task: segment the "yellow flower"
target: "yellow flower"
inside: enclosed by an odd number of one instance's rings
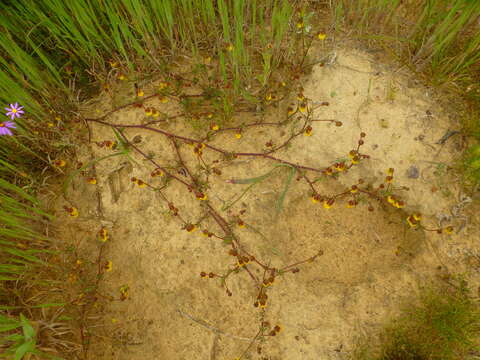
[[[60,121],[61,120],[61,116],[57,115],[56,117],[55,115],[55,120]]]
[[[353,165],[354,164],[358,164],[360,159],[358,156],[354,156],[356,157],[353,157],[351,161]]]
[[[160,90],[162,90],[168,87],[169,84],[166,82],[160,82],[159,87]]]
[[[387,175],[389,176],[393,176],[394,172],[394,169],[393,168],[389,168],[387,171]]]
[[[233,44],[229,43],[226,48],[227,51],[231,52],[235,49],[234,48]]]
[[[417,221],[421,221],[422,217],[421,214],[417,213],[413,213],[412,215],[415,220]]]
[[[305,99],[304,95],[302,94],[304,93],[299,93],[297,96],[297,100],[300,101],[304,101]]]
[[[417,227],[418,223],[412,215],[411,215],[407,217],[407,222],[410,226],[411,227],[413,228]]]
[[[144,95],[144,94],[143,90],[139,89],[137,89],[137,96],[139,97],[143,97]]]
[[[106,272],[110,272],[112,270],[113,266],[113,265],[112,261],[107,261],[105,264],[104,268]]]
[[[242,134],[240,133],[236,133],[235,136],[238,140],[239,139],[242,137]]]
[[[298,22],[296,25],[298,29],[302,29],[304,27],[304,23],[302,22]]]
[[[330,199],[328,200],[324,200],[323,205],[324,208],[326,209],[330,209],[332,206],[334,202],[334,199]]]
[[[304,132],[304,135],[307,136],[311,136],[313,131],[313,128],[311,126],[307,126]]]
[[[238,227],[243,228],[245,227],[245,225],[244,221],[240,220],[238,220],[237,223]]]
[[[119,74],[117,78],[119,80],[126,80],[126,76],[123,74]]]
[[[87,182],[90,184],[97,184],[97,182],[96,178],[92,177],[91,177],[87,179]]]
[[[124,285],[120,287],[121,299],[123,301],[127,299],[129,295],[129,287],[128,285]]]
[[[135,177],[133,177],[132,176],[131,181],[138,185],[141,188],[143,188],[147,186],[147,184],[143,181],[142,180]]]
[[[110,60],[108,61],[110,65],[112,68],[116,68],[118,65],[118,63],[113,60]]]
[[[352,208],[356,206],[357,205],[357,201],[353,200],[351,200],[347,203],[346,207],[348,208]]]
[[[211,126],[211,130],[216,131],[220,130],[219,129],[219,125],[217,124],[212,124]]]
[[[358,191],[358,187],[355,185],[354,184],[351,188],[350,192],[353,193],[359,192]]]
[[[345,164],[346,163],[341,162],[343,163],[336,163],[334,166],[335,169],[340,172],[344,171],[346,167]]]
[[[287,109],[287,112],[288,116],[289,116],[293,115],[296,111],[293,107],[289,106]]]
[[[272,96],[270,93],[266,95],[265,98],[266,101],[271,101],[272,100]]]
[[[155,118],[157,118],[160,114],[158,110],[153,110],[152,116]]]
[[[202,200],[207,200],[207,195],[204,193],[200,192],[196,194],[197,199]]]
[[[115,149],[117,147],[118,143],[116,141],[112,141],[108,140],[104,142],[105,146],[106,147],[110,149]]]
[[[107,241],[109,237],[108,236],[108,232],[106,228],[103,228],[99,231],[99,235],[98,233],[100,240],[100,241],[105,242]]]
[[[387,197],[387,201],[391,204],[393,205],[394,204],[396,200],[395,199],[392,195],[390,195]]]
[[[55,166],[60,167],[64,167],[66,164],[67,163],[63,160],[59,159],[60,160],[55,160],[54,163]]]
[[[76,260],[76,265],[81,265],[82,263],[83,262],[79,259]]]
[[[393,204],[394,207],[399,208],[403,208],[405,204],[404,205],[404,201],[395,201]]]
[[[318,203],[321,199],[321,197],[317,194],[314,195],[310,197],[310,198],[313,203]]]
[[[50,122],[46,125],[51,128],[52,127],[54,127],[54,124]]]
[[[393,181],[393,176],[390,176],[390,175],[386,177],[385,180],[386,183],[392,183]]]
[[[445,233],[450,234],[452,234],[454,229],[452,226],[448,226],[442,230],[446,231],[445,232]]]
[[[163,103],[167,103],[169,101],[168,97],[164,96],[160,96],[162,97],[159,97],[160,102]]]
[[[273,277],[268,279],[263,280],[262,285],[263,287],[267,287],[273,285],[274,279]]]
[[[212,59],[210,59],[212,58],[208,56],[204,58],[204,60],[206,64],[210,64]]]
[[[153,112],[152,108],[145,108],[145,114],[147,117],[152,115],[153,113]]]
[[[213,119],[213,113],[210,112],[206,114],[207,118],[211,119],[212,117]]]
[[[325,41],[326,35],[325,33],[321,33],[321,32],[317,34],[317,37],[318,39],[323,41],[324,39]]]
[[[193,224],[188,224],[185,226],[185,230],[190,233],[196,230],[196,226]]]
[[[151,172],[151,177],[155,177],[160,176],[160,177],[164,176],[164,174],[162,170],[161,169],[157,169]]]
[[[301,113],[304,113],[307,109],[307,104],[306,102],[302,102],[299,106],[298,108]]]
[[[64,209],[68,212],[71,217],[78,217],[79,213],[77,209],[74,207],[66,207],[65,205]]]

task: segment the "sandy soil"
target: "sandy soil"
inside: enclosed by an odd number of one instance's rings
[[[279,151],[275,156],[294,163],[321,168],[348,156],[348,152],[355,148],[361,131],[367,133],[363,152],[372,156],[337,179],[319,182],[318,190],[331,195],[344,191],[360,178],[375,185],[383,182],[388,168],[395,168],[394,186],[410,188],[396,192],[408,204],[402,210],[372,202],[376,211],[368,212],[366,203],[349,210],[341,200],[329,210],[309,200],[309,188],[305,182],[293,181],[279,215],[275,212],[275,204],[288,176],[288,168],[277,169],[275,175],[255,187],[227,211],[219,212],[229,220],[243,209],[246,227],[234,230],[245,247],[261,261],[279,268],[307,258],[321,250],[325,253],[313,262],[300,266],[300,272],[279,277],[270,289],[268,306],[263,311],[253,306],[257,292],[256,285],[244,270],[229,278],[228,283],[233,295],[228,297],[217,279],[202,279],[200,271],[222,273],[235,264],[221,240],[203,237],[199,230],[188,234],[177,219],[172,217],[158,193],[135,185],[129,178],[136,177],[157,186],[163,178],[150,179],[151,164],[133,151],[130,155],[134,162],[121,155],[96,163],[97,185],[87,184],[81,176],[75,180],[64,205],[75,205],[81,213],[77,221],[69,219],[61,234],[83,249],[84,256],[95,256],[99,243],[95,236],[103,225],[110,234],[103,256],[113,264],[112,271],[105,273],[101,286],[102,295],[115,297],[115,301],[98,300],[98,308],[105,318],[92,329],[91,359],[113,360],[160,359],[170,360],[205,359],[214,360],[233,359],[241,355],[257,332],[261,318],[284,328],[277,336],[266,338],[259,356],[255,344],[244,359],[347,359],[358,336],[378,330],[385,320],[397,313],[400,302],[416,293],[422,283],[448,279],[451,274],[464,273],[475,290],[480,284],[480,246],[478,242],[479,216],[461,190],[458,177],[449,169],[461,153],[461,138],[457,134],[442,144],[437,143],[447,132],[460,127],[441,107],[430,90],[416,84],[409,76],[380,65],[374,55],[358,50],[337,50],[332,53],[328,64],[314,66],[304,85],[305,95],[314,104],[314,119],[334,119],[344,122],[341,128],[326,122],[314,122],[312,136],[299,136],[290,147]],[[218,210],[248,185],[230,184],[225,180],[251,178],[265,174],[276,164],[268,159],[242,157],[220,167],[223,175],[211,177],[207,200]],[[233,132],[220,133],[210,144],[236,151],[260,151],[264,143],[271,140],[278,145],[289,136],[290,128],[265,127],[244,130],[242,139],[235,139]],[[163,166],[175,166],[172,143],[162,135],[139,129],[131,129],[126,131],[130,140],[139,134],[137,146]],[[164,192],[186,220],[194,222],[205,212],[196,198],[177,182],[172,182]],[[457,230],[451,235],[409,229],[404,218],[413,211],[422,212],[425,226],[432,228],[453,224]],[[107,121],[117,124],[135,124],[145,121],[143,109],[127,108],[108,117]],[[202,134],[179,118],[156,127],[197,139]],[[103,96],[95,103],[86,104],[84,117],[97,117],[121,100]],[[96,124],[92,128],[92,141],[115,140],[112,129]],[[177,114],[181,109],[172,102],[162,104],[152,98],[146,102],[169,114]],[[189,145],[180,145],[181,154],[190,169],[195,169],[198,164]],[[80,155],[83,162],[109,154],[111,150],[92,145],[90,154]],[[269,110],[266,120],[283,118],[288,101]],[[208,217],[200,226],[221,235],[221,229]],[[221,156],[205,148],[204,156],[207,163]],[[124,301],[119,300],[122,285],[129,285],[129,297]],[[264,271],[250,264],[251,272],[261,277]],[[157,88],[144,86],[146,95]],[[328,101],[330,106],[317,106]]]

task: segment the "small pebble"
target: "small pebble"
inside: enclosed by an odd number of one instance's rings
[[[408,178],[416,179],[419,178],[419,174],[420,176],[419,170],[416,166],[412,165],[412,167],[411,165],[407,171],[407,174]]]

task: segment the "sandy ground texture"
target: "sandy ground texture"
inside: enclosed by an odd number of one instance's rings
[[[278,268],[306,259],[322,250],[324,254],[313,262],[299,266],[300,272],[278,277],[268,291],[269,301],[264,311],[253,306],[258,289],[245,270],[230,276],[227,283],[233,295],[229,298],[217,279],[202,279],[200,271],[222,274],[236,263],[227,253],[229,248],[219,239],[203,237],[199,229],[190,233],[182,228],[182,223],[172,216],[158,192],[136,186],[130,179],[135,176],[156,187],[163,183],[162,177],[151,178],[152,164],[133,150],[130,155],[113,157],[96,163],[97,185],[87,184],[81,176],[75,179],[65,204],[77,206],[81,215],[63,230],[63,236],[74,241],[80,237],[86,253],[97,247],[96,234],[103,225],[111,236],[104,249],[104,259],[112,261],[112,270],[104,274],[100,292],[105,296],[114,296],[115,301],[99,301],[99,310],[105,317],[92,330],[91,359],[139,360],[150,359],[180,360],[195,359],[222,360],[233,359],[241,355],[257,332],[261,319],[283,326],[281,332],[263,342],[261,354],[257,354],[257,341],[244,359],[347,359],[359,335],[377,331],[386,320],[397,313],[400,304],[419,290],[419,284],[448,279],[451,274],[464,273],[475,290],[480,284],[480,246],[478,240],[479,213],[474,211],[469,198],[462,194],[458,178],[450,167],[462,152],[461,136],[456,135],[439,144],[445,134],[460,127],[434,99],[434,94],[404,75],[380,65],[374,55],[358,50],[338,50],[332,52],[325,66],[315,65],[304,83],[304,95],[311,100],[315,119],[334,119],[344,122],[341,128],[327,122],[314,122],[312,136],[300,136],[274,156],[302,165],[321,168],[347,156],[356,146],[361,131],[367,133],[362,152],[372,156],[336,179],[315,183],[321,193],[333,195],[346,190],[360,178],[375,185],[383,182],[388,168],[395,168],[394,186],[410,188],[396,192],[407,204],[401,210],[372,201],[375,211],[369,212],[365,203],[349,210],[341,200],[328,210],[309,200],[309,187],[305,182],[292,180],[279,215],[275,206],[291,171],[288,167],[277,168],[273,176],[257,185],[226,211],[220,210],[249,186],[225,181],[259,176],[274,168],[275,162],[267,159],[243,157],[218,165],[223,174],[209,176],[208,202],[226,219],[232,219],[242,210],[246,226],[234,229],[245,248],[262,262]],[[289,136],[291,129],[263,126],[245,130],[240,140],[230,131],[219,133],[210,144],[234,151],[260,151],[268,140],[278,145]],[[175,151],[171,141],[161,134],[139,129],[127,129],[126,134],[147,155],[162,166],[177,167]],[[195,222],[206,213],[199,200],[174,180],[162,193],[176,205],[185,221]],[[422,212],[425,226],[431,228],[453,224],[456,230],[452,235],[409,229],[404,218],[413,211]],[[144,110],[130,107],[109,116],[106,121],[116,124],[137,124],[146,122]],[[206,132],[193,129],[180,118],[153,127],[196,139]],[[103,97],[98,102],[86,104],[85,117],[98,117],[122,99]],[[110,127],[92,124],[92,142],[116,139]],[[195,172],[198,164],[190,145],[179,144],[181,154],[189,169]],[[146,102],[171,115],[182,111],[174,102],[163,104],[152,98]],[[268,110],[266,120],[274,121],[285,116],[287,102]],[[111,150],[92,145],[91,153],[79,159],[84,162],[110,154]],[[222,229],[207,216],[200,227],[222,235]],[[207,162],[223,158],[217,153],[204,148],[204,157]],[[120,286],[129,286],[129,298],[120,302]],[[254,275],[263,276],[260,266],[247,265]],[[144,87],[146,95],[156,90],[156,83]]]

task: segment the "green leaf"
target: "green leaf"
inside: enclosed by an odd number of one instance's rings
[[[19,346],[15,352],[15,360],[21,360],[25,354],[30,353],[35,349],[35,342],[33,339],[26,342]]]
[[[35,331],[33,327],[31,325],[26,317],[22,314],[20,314],[20,318],[22,325],[24,335],[26,339],[30,341],[31,340],[35,338]]]

